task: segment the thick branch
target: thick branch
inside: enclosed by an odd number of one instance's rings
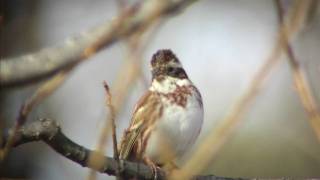
[[[58,153],[63,156],[81,165],[81,166],[90,168],[106,174],[115,176],[119,167],[122,175],[126,178],[130,178],[135,177],[142,180],[153,180],[154,178],[153,172],[151,168],[141,163],[132,162],[121,160],[119,165],[118,161],[110,157],[104,156],[96,151],[92,151],[82,146],[77,144],[64,135],[56,121],[49,119],[41,119],[40,121],[36,121],[24,126],[20,128],[14,141],[13,146],[16,147],[23,144],[36,141],[42,141],[49,145],[53,149]],[[255,178],[251,179],[247,178],[234,178],[220,177],[212,175],[208,175],[200,176],[201,175],[192,177],[193,180],[263,180],[265,179],[261,178]],[[88,159],[89,155],[97,156],[96,158],[104,159],[104,165],[102,169],[98,169],[93,165],[88,164]],[[164,171],[158,169],[157,174],[158,180],[162,180],[166,179],[166,175]],[[264,180],[282,180],[284,179],[289,180],[295,178],[267,178]],[[2,142],[1,146],[6,143],[6,138],[9,134],[5,134]],[[304,178],[306,180],[312,178]]]
[[[121,38],[135,33],[136,32],[147,26],[154,20],[164,15],[168,15],[177,12],[188,4],[195,0],[179,0],[175,1],[171,0],[167,1],[162,1],[152,0],[141,4],[137,4],[129,8],[111,22],[107,22],[72,38],[68,38],[65,42],[57,46],[43,49],[37,52],[17,57],[1,59],[0,64],[0,81],[2,86],[6,86],[24,84],[43,79],[52,75],[63,69],[78,63],[82,60],[86,59],[93,55],[98,51],[110,45]]]
[[[54,121],[50,119],[41,119],[40,121],[36,121],[22,127],[19,130],[13,144],[14,147],[30,142],[37,141],[42,141],[49,145],[53,149],[58,153],[63,156],[79,164],[84,167],[94,169],[100,172],[115,176],[119,167],[122,175],[126,178],[136,177],[139,179],[146,179],[152,180],[154,177],[152,169],[144,164],[120,160],[120,165],[118,161],[112,158],[104,156],[96,151],[92,151],[82,146],[77,144],[64,135],[61,130],[58,124]],[[104,165],[102,169],[97,169],[94,165],[90,165],[87,163],[89,155],[97,156],[95,157],[99,158],[104,159]],[[207,176],[197,176],[193,179],[202,180],[235,180],[232,178],[226,178],[211,175]],[[165,172],[159,169],[157,176],[159,180],[166,179]],[[1,147],[5,143],[8,134],[4,136]]]
[[[91,168],[101,172],[106,173],[110,175],[115,175],[116,173],[118,162],[112,158],[104,156],[97,152],[89,150],[82,146],[77,144],[64,135],[61,130],[59,126],[55,121],[48,119],[42,119],[42,120],[34,122],[28,125],[21,127],[17,134],[16,138],[13,145],[15,147],[29,142],[38,141],[42,141],[46,143],[58,153],[67,158],[81,165],[81,166]],[[151,169],[147,166],[143,164],[139,164],[131,162],[124,161],[120,161],[120,164],[119,164],[121,171],[125,177],[137,177],[143,179],[153,179],[153,173]],[[104,167],[101,169],[97,169],[92,165],[88,165],[87,161],[89,156],[91,153],[98,158],[104,159]],[[162,180],[165,177],[163,172],[159,172],[159,176]],[[5,144],[6,138],[4,138],[3,144]]]

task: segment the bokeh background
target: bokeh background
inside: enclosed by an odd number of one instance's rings
[[[266,59],[274,45],[277,32],[278,21],[274,2],[269,0],[208,0],[197,2],[176,16],[169,18],[157,28],[143,54],[142,66],[145,78],[150,79],[149,64],[150,56],[160,48],[171,48],[182,62],[191,79],[199,89],[204,99],[205,119],[202,132],[198,142],[221,121],[247,87],[254,74]],[[284,55],[281,61],[268,77],[258,96],[245,115],[244,120],[231,139],[225,144],[204,174],[213,174],[221,176],[240,177],[320,177],[320,144],[314,135],[293,84],[291,71]],[[18,56],[61,43],[64,39],[111,19],[118,13],[115,1],[111,0],[35,0],[31,1],[17,0],[0,1],[5,17],[0,29],[1,35],[1,58]],[[102,83],[105,79],[111,86],[115,83],[117,75],[125,63],[126,43],[120,42],[104,50],[80,65],[72,72],[64,84],[31,113],[30,122],[39,117],[49,117],[58,121],[66,135],[76,142],[88,148],[94,148],[102,126],[106,118],[105,93]],[[61,157],[43,143],[31,143],[13,149],[8,159],[0,165],[0,176],[36,179],[85,179],[89,170]],[[320,105],[320,20],[319,3],[315,3],[313,16],[308,20],[300,34],[294,38],[293,47],[309,80],[316,102]],[[12,125],[21,104],[35,89],[39,84],[15,88],[0,88],[1,123],[7,128]],[[134,84],[118,117],[118,138],[128,124],[135,103],[146,89],[145,83],[138,80]],[[109,143],[106,154],[112,155],[112,148]],[[104,175],[98,175],[99,179],[113,179]],[[288,7],[292,1],[285,1]]]

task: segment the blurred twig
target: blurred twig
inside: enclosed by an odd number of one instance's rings
[[[312,26],[312,23],[313,25],[318,17],[319,17],[320,13],[319,9],[320,7],[319,0],[312,0],[311,3],[305,22],[305,26]]]
[[[213,160],[220,149],[225,143],[232,135],[240,124],[243,116],[245,112],[256,96],[265,79],[272,69],[280,59],[281,54],[286,45],[287,40],[292,38],[296,34],[300,27],[303,21],[303,17],[308,8],[309,4],[309,0],[298,0],[292,8],[288,17],[288,24],[283,24],[280,28],[278,34],[277,40],[269,58],[266,61],[254,76],[248,88],[245,92],[235,104],[233,108],[220,123],[207,136],[202,143],[197,149],[190,159],[185,163],[181,170],[177,171],[172,174],[172,178],[177,179],[187,179],[195,174],[199,173],[207,167],[209,163]]]
[[[18,116],[13,127],[7,142],[4,148],[0,150],[0,160],[3,160],[6,156],[10,149],[15,138],[16,138],[16,134],[18,130],[26,121],[29,114],[36,105],[37,105],[47,97],[53,92],[63,83],[67,76],[66,76],[70,71],[73,67],[69,67],[69,68],[62,71],[47,81],[36,90],[33,95],[28,98],[22,105],[19,112]]]
[[[117,176],[117,168],[120,167],[122,175],[127,179],[134,178],[141,180],[154,180],[154,176],[153,171],[150,167],[145,165],[145,164],[127,161],[120,160],[120,164],[119,162],[113,158],[101,155],[102,154],[98,155],[98,158],[103,159],[105,163],[101,168],[97,169],[98,168],[87,163],[88,161],[89,154],[95,154],[95,152],[75,143],[66,136],[64,134],[61,130],[60,126],[54,121],[50,119],[42,119],[39,121],[35,121],[27,125],[22,126],[18,131],[17,136],[13,143],[14,148],[15,147],[28,143],[38,141],[43,141],[63,157],[67,158],[76,163],[84,167],[87,167],[109,175]],[[284,180],[292,180],[296,178],[271,178],[266,179],[262,178],[236,178],[220,177],[212,175],[197,175],[199,176],[194,176],[190,179],[197,180]],[[157,180],[162,180],[167,179],[165,172],[158,168],[157,173]],[[6,142],[6,138],[5,135],[3,141]],[[311,180],[311,178],[304,178],[306,180]],[[303,178],[297,178],[301,180]],[[0,148],[2,145],[0,143]]]
[[[117,4],[118,12],[120,12],[120,13],[126,10],[124,9],[128,7],[128,3],[127,0],[115,0]]]
[[[309,117],[310,122],[311,126],[312,127],[319,142],[320,142],[320,114],[309,85],[308,81],[303,72],[302,68],[297,59],[292,48],[288,39],[286,37],[286,41],[284,46],[293,75],[295,85],[302,104]],[[284,17],[285,12],[281,2],[281,0],[275,0],[276,7],[278,12],[279,23],[282,24],[286,23],[285,22]],[[306,18],[302,16],[302,20]]]
[[[163,1],[152,0],[141,3],[138,3],[128,8],[120,15],[112,20],[112,22],[108,22],[72,38],[68,38],[65,42],[58,46],[44,49],[40,51],[19,57],[9,58],[5,58],[0,61],[0,80],[2,87],[7,86],[31,83],[53,75],[57,73],[61,70],[69,67],[69,66],[77,64],[83,60],[87,59],[102,49],[110,45],[116,41],[122,38],[137,32],[146,27],[159,17],[166,15],[171,15],[180,11],[196,0],[171,0]]]

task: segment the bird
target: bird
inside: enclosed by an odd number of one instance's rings
[[[152,81],[149,88],[139,100],[135,106],[129,127],[124,132],[119,147],[119,158],[125,160],[137,162],[143,162],[154,169],[163,167],[170,167],[167,169],[178,169],[177,162],[190,149],[197,139],[201,131],[204,113],[202,98],[200,93],[196,87],[189,78],[181,63],[174,53],[169,49],[160,49],[151,57],[151,65]]]

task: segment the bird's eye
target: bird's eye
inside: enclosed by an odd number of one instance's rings
[[[173,67],[169,67],[168,70],[169,72],[173,72],[174,70],[174,68]]]

